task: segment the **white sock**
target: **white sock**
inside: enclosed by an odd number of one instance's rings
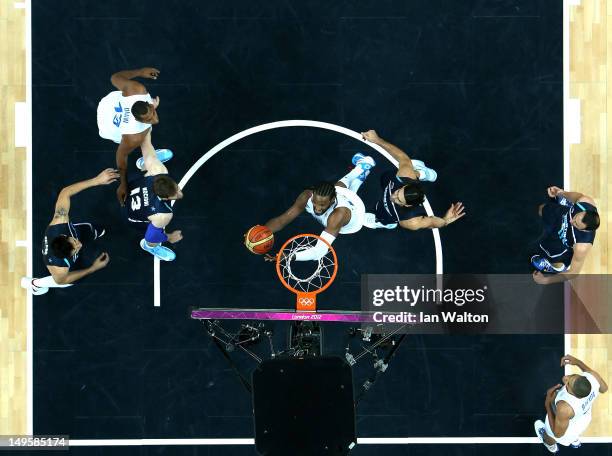
[[[357,193],[360,187],[363,183],[364,182],[359,179],[354,179],[350,182],[349,187],[349,189],[354,192]]]
[[[357,178],[363,173],[363,169],[361,167],[357,166],[352,169],[349,173],[339,180],[341,182],[348,188],[352,191],[356,193],[360,187],[364,182]]]
[[[60,288],[69,287],[73,285],[71,284],[67,284],[61,285],[56,283],[52,276],[46,276],[48,277],[38,278],[32,279],[32,284],[37,287],[44,288]]]

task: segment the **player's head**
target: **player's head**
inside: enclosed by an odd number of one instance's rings
[[[135,119],[143,123],[154,125],[159,123],[159,118],[155,107],[153,104],[142,101],[137,101],[132,105],[131,112]]]
[[[399,188],[391,194],[391,198],[392,202],[398,205],[403,206],[414,206],[423,203],[424,199],[424,193],[421,187],[418,183],[411,183]]]
[[[312,188],[313,193],[312,200],[314,212],[318,215],[320,215],[326,212],[335,200],[336,196],[336,192],[335,185],[329,182],[321,182]]]
[[[591,391],[592,386],[588,379],[581,375],[576,374],[572,375],[564,376],[562,379],[563,384],[566,386],[568,392],[574,396],[578,398],[583,398],[589,395]]]
[[[580,230],[593,231],[597,230],[600,224],[600,218],[597,212],[593,211],[582,211],[577,214],[573,217],[571,222],[574,227]]]
[[[162,199],[175,200],[180,199],[184,196],[178,185],[172,178],[166,175],[160,175],[156,176],[153,182],[153,189],[154,193]]]
[[[50,246],[53,255],[61,259],[70,257],[75,255],[79,252],[82,247],[81,242],[77,239],[69,236],[61,235],[53,239]]]

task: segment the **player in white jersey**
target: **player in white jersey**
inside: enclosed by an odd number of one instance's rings
[[[270,219],[265,225],[274,233],[281,230],[290,223],[305,210],[309,213],[325,228],[321,235],[324,240],[331,244],[339,234],[351,234],[360,230],[363,225],[365,214],[365,207],[363,201],[356,193],[376,164],[373,158],[362,154],[356,154],[352,159],[356,167],[336,183],[328,182],[323,182],[302,192],[291,207],[280,216]],[[297,253],[295,259],[297,261],[317,260],[324,256],[328,250],[327,244],[319,240],[315,246]],[[271,255],[266,255],[266,260],[273,261],[276,259]]]
[[[111,76],[111,82],[118,90],[110,93],[100,101],[97,111],[97,118],[99,133],[102,138],[109,139],[119,144],[116,154],[116,161],[120,176],[120,183],[116,193],[119,201],[123,206],[127,193],[127,157],[131,152],[142,144],[147,134],[155,124],[159,122],[157,111],[160,102],[159,97],[153,99],[143,84],[132,79],[137,77],[155,79],[160,75],[158,69],[146,67],[141,69],[120,71]],[[172,158],[172,152],[166,149],[156,151],[159,160],[164,162]],[[144,158],[140,158],[137,162],[137,168],[144,170]]]
[[[591,422],[592,417],[591,413],[593,404],[598,395],[607,391],[608,387],[606,383],[598,373],[576,358],[568,354],[561,358],[561,366],[574,365],[582,370],[581,374],[566,375],[562,379],[563,385],[559,384],[554,386],[547,391],[545,406],[547,414],[544,422],[539,420],[534,423],[536,434],[551,453],[559,452],[558,445],[577,447],[581,445],[579,438]]]

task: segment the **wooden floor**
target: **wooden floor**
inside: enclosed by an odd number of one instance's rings
[[[612,256],[608,255],[612,242],[612,203],[610,199],[612,188],[612,139],[612,116],[608,117],[608,111],[612,112],[612,0],[582,0],[581,5],[570,8],[570,98],[581,99],[581,143],[570,146],[570,180],[572,189],[586,194],[595,198],[602,221],[596,240],[595,247],[587,259],[584,272],[592,274],[612,274]],[[612,335],[573,335],[571,339],[572,354],[583,360],[593,368],[597,370],[612,384]],[[612,436],[612,392],[600,397],[593,410],[594,419],[586,434],[590,436]]]
[[[27,359],[26,294],[19,286],[19,278],[26,273],[26,248],[16,246],[16,241],[26,239],[26,151],[14,145],[14,103],[25,100],[25,10],[15,8],[12,0],[0,0],[0,100],[4,100],[0,106],[0,327],[0,435],[25,434],[27,429],[26,374]],[[608,137],[612,138],[612,116],[608,118],[608,110],[612,111],[612,66],[608,70],[608,55],[612,59],[612,20],[606,20],[612,13],[612,0],[582,0],[581,5],[570,7],[570,98],[580,98],[582,110],[582,144],[571,146],[571,188],[595,197],[603,221],[592,253],[588,259],[586,273],[612,273],[612,259],[608,254],[612,239],[612,210],[609,197],[612,186],[612,161],[607,161],[611,153],[612,143],[608,144]],[[598,369],[612,384],[612,335],[590,336],[581,335],[571,337],[572,353]],[[612,437],[612,392],[601,398],[594,410],[594,419],[587,435]]]
[[[0,316],[0,434],[26,434],[27,353],[26,294],[19,286],[19,279],[26,274],[26,247],[16,247],[16,241],[26,239],[26,148],[16,148],[14,143],[15,119],[15,102],[26,100],[25,9],[14,9],[14,1],[0,0],[0,109]]]

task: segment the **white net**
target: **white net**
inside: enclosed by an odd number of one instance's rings
[[[314,247],[318,240],[317,236],[305,235],[296,238],[287,244],[279,254],[281,259],[279,263],[281,275],[286,284],[298,291],[305,292],[313,292],[322,288],[331,280],[335,271],[336,265],[331,249],[322,257],[318,260],[314,261],[294,261],[295,253]]]

